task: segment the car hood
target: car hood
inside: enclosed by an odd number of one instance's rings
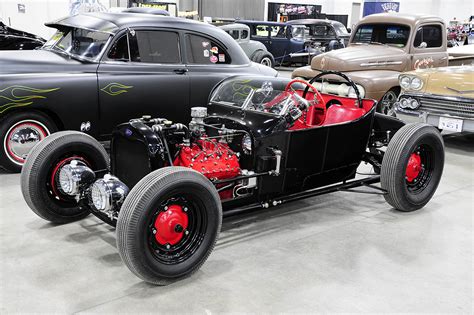
[[[448,96],[468,98],[474,99],[474,66],[457,66],[455,67],[445,67],[425,69],[414,71],[408,73],[419,77],[423,80],[424,84],[422,88],[422,92],[431,94]]]
[[[61,72],[73,70],[84,63],[77,60],[59,54],[52,51],[44,50],[20,50],[16,51],[0,51],[0,74],[13,74],[26,73]]]
[[[384,70],[405,71],[409,69],[409,58],[403,49],[384,45],[369,45],[363,44],[361,45],[353,45],[346,48],[335,50],[315,56],[311,62],[311,68],[317,70],[332,70],[346,72],[350,71],[375,70]]]

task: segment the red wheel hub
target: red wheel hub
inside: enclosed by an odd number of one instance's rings
[[[181,241],[185,233],[188,226],[188,217],[182,206],[175,204],[168,206],[167,210],[160,213],[157,217],[154,224],[154,228],[155,238],[158,243],[162,245],[174,245]]]
[[[409,158],[406,170],[406,177],[407,181],[411,183],[412,182],[418,177],[422,169],[422,166],[421,159],[420,155],[416,153],[412,153]]]

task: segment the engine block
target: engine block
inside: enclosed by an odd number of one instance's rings
[[[202,140],[202,139],[188,146],[183,146],[173,164],[177,166],[189,167],[201,173],[209,179],[226,179],[235,177],[240,175],[240,166],[237,154],[230,149],[227,143],[220,142],[215,139],[211,140]]]

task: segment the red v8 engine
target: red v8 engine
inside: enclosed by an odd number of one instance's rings
[[[236,153],[232,151],[226,143],[217,141],[216,139],[200,139],[188,146],[183,146],[179,154],[174,161],[174,166],[181,166],[191,168],[201,173],[209,179],[217,179],[219,180],[233,178],[240,175],[240,167],[238,158]]]

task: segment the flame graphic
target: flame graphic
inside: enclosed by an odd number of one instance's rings
[[[39,94],[47,93],[59,90],[59,88],[45,89],[39,89],[26,86],[14,85],[15,86],[10,86],[4,89],[0,89],[0,100],[6,100],[6,103],[0,105],[0,114],[11,108],[27,106],[33,104],[35,99],[45,99],[48,97]],[[21,95],[26,93],[31,93],[28,95]]]
[[[115,96],[124,93],[128,92],[128,88],[129,89],[133,88],[133,86],[127,86],[120,83],[115,82],[111,82],[100,90],[112,96]]]

